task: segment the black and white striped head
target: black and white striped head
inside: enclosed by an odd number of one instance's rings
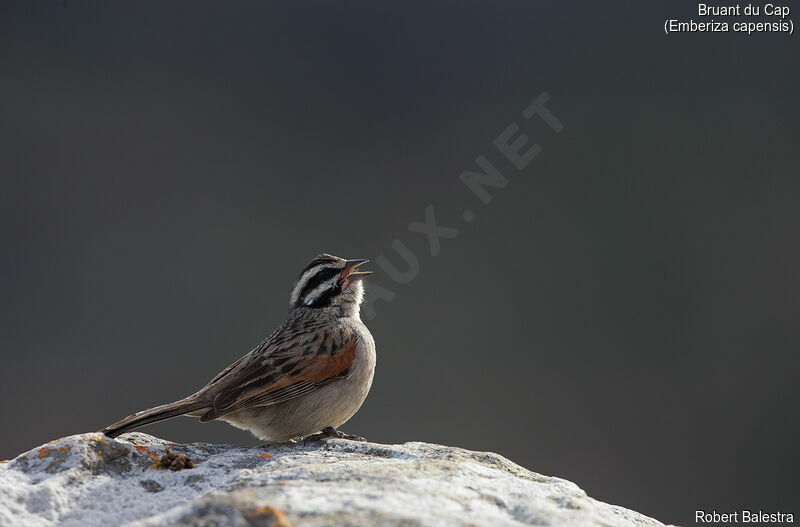
[[[301,272],[293,288],[290,298],[290,309],[302,308],[340,310],[342,316],[350,316],[358,318],[359,306],[363,298],[363,287],[361,280],[368,275],[371,271],[355,271],[358,266],[368,261],[363,259],[348,260],[328,254],[323,253],[315,257]]]

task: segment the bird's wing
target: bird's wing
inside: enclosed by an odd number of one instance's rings
[[[211,408],[201,417],[200,421],[210,421],[231,412],[247,408],[277,404],[309,393],[318,388],[347,375],[355,357],[357,336],[351,328],[326,324],[311,328],[306,325],[302,327],[289,321],[260,346],[216,377],[208,386],[209,392],[214,394]]]

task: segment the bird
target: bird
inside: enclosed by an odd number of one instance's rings
[[[331,437],[364,441],[362,437],[343,433],[338,429],[358,411],[371,388],[376,362],[375,341],[360,317],[360,305],[364,296],[363,279],[372,272],[357,270],[367,259],[346,259],[321,252],[298,275],[291,292],[287,320],[257,347],[223,370],[197,392],[182,399],[135,413],[98,431],[111,439],[135,428],[183,415],[198,417],[201,423],[219,419],[248,432],[268,443],[289,442],[299,438],[315,440]]]

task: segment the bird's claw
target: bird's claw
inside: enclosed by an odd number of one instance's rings
[[[319,433],[308,436],[302,441],[305,446],[310,441],[318,441],[329,438],[336,438],[364,442],[368,440],[360,436],[347,434],[333,428],[329,426],[325,428]]]

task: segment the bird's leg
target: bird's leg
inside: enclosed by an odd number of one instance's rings
[[[303,442],[306,443],[309,441],[317,441],[328,438],[336,438],[357,441],[366,441],[366,439],[362,437],[354,435],[346,434],[329,426],[322,429],[320,433],[314,434],[305,438]]]

